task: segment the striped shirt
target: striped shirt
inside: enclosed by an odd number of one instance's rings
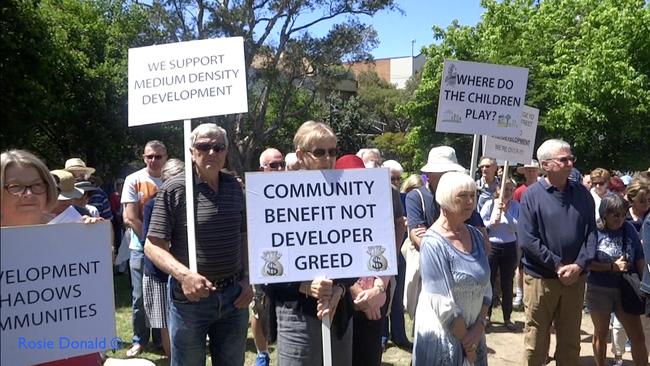
[[[194,174],[195,220],[195,230],[198,273],[204,276],[211,281],[230,278],[242,271],[242,233],[245,233],[245,208],[243,192],[240,185],[231,175],[219,173],[219,192],[214,191]],[[157,194],[147,236],[162,239],[171,243],[170,253],[180,262],[189,268],[187,241],[187,221],[185,201],[185,174],[180,174],[167,180]]]

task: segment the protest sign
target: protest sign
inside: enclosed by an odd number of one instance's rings
[[[249,268],[250,282],[256,284],[311,280],[319,276],[331,278],[354,278],[364,276],[382,276],[397,274],[396,252],[391,189],[388,169],[373,169],[334,170],[263,173],[246,173],[246,180]]]
[[[501,160],[502,159],[514,163],[528,164],[532,160],[539,114],[539,110],[528,106],[524,106],[520,126],[520,135],[512,137],[502,136],[485,136],[484,143],[484,155]]]
[[[177,120],[247,112],[247,96],[246,73],[244,59],[243,38],[239,37],[211,39],[158,45],[129,49],[128,79],[128,125],[132,126]]]
[[[528,69],[519,67],[496,65],[453,60],[445,60],[442,77],[436,124],[436,132],[443,132],[505,136],[519,136],[520,117],[524,103],[527,84]]]
[[[37,226],[1,228],[0,309],[1,349],[1,365],[28,365],[119,348],[121,343],[115,332],[115,308],[114,304],[110,222],[89,225],[78,224],[41,225]]]

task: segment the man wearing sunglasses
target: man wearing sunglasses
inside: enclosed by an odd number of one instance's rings
[[[570,145],[562,140],[551,139],[544,142],[537,151],[537,157],[546,176],[528,187],[522,197],[518,228],[519,240],[523,250],[524,282],[524,298],[526,322],[524,344],[524,365],[542,365],[548,354],[551,323],[555,322],[557,342],[555,358],[558,365],[577,365],[580,352],[580,328],[582,316],[582,309],[586,278],[585,271],[595,253],[597,234],[594,210],[594,202],[586,188],[579,182],[569,179],[576,158],[572,154]]]
[[[149,340],[150,330],[146,325],[142,287],[142,281],[144,269],[144,237],[142,233],[143,207],[148,200],[155,196],[162,183],[161,176],[162,168],[167,160],[167,151],[165,145],[157,140],[146,142],[143,153],[143,160],[147,167],[127,176],[125,180],[121,197],[121,202],[124,206],[123,216],[125,225],[130,228],[131,239],[129,243],[130,255],[130,265],[132,288],[132,299],[133,345],[127,352],[127,357],[135,357],[142,353]]]
[[[274,148],[268,148],[262,152],[259,159],[260,163],[259,170],[264,172],[275,171],[284,171],[286,166],[284,158],[282,153],[278,150]]]
[[[188,182],[185,175],[181,174],[168,179],[156,197],[145,247],[147,256],[158,268],[171,275],[169,282],[169,331],[171,339],[171,366],[205,365],[205,342],[208,335],[210,339],[209,351],[214,365],[243,365],[248,321],[248,307],[254,293],[248,281],[245,212],[244,196],[241,186],[233,175],[221,171],[226,162],[228,143],[226,131],[215,124],[209,123],[197,126],[191,133],[191,153],[193,165],[192,180]],[[187,219],[185,201],[187,184],[193,184],[195,208],[195,229],[197,273],[189,270]]]

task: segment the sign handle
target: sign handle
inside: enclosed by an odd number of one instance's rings
[[[188,247],[189,269],[193,272],[198,273],[196,253],[195,224],[194,216],[193,168],[190,150],[191,120],[187,118],[184,122],[184,158],[186,183],[185,187],[186,195],[186,207],[187,225]]]
[[[480,135],[474,133],[473,137],[472,154],[470,164],[470,176],[474,181],[476,171],[478,155],[479,141]]]
[[[323,366],[332,366],[331,336],[331,319],[330,314],[328,314],[322,318],[322,337],[323,359]]]
[[[504,162],[504,166],[503,171],[501,182],[500,193],[499,198],[500,202],[503,202],[503,199],[505,191],[505,187],[508,176],[509,163],[506,159]]]

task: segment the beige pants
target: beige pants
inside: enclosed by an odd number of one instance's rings
[[[584,292],[585,288],[586,276],[582,275],[575,283],[569,286],[565,286],[557,279],[543,279],[524,274],[524,300],[526,321],[524,343],[524,365],[535,366],[543,365],[548,353],[551,325],[555,320],[557,343],[555,357],[557,366],[573,366],[578,365],[580,350],[580,330]]]

